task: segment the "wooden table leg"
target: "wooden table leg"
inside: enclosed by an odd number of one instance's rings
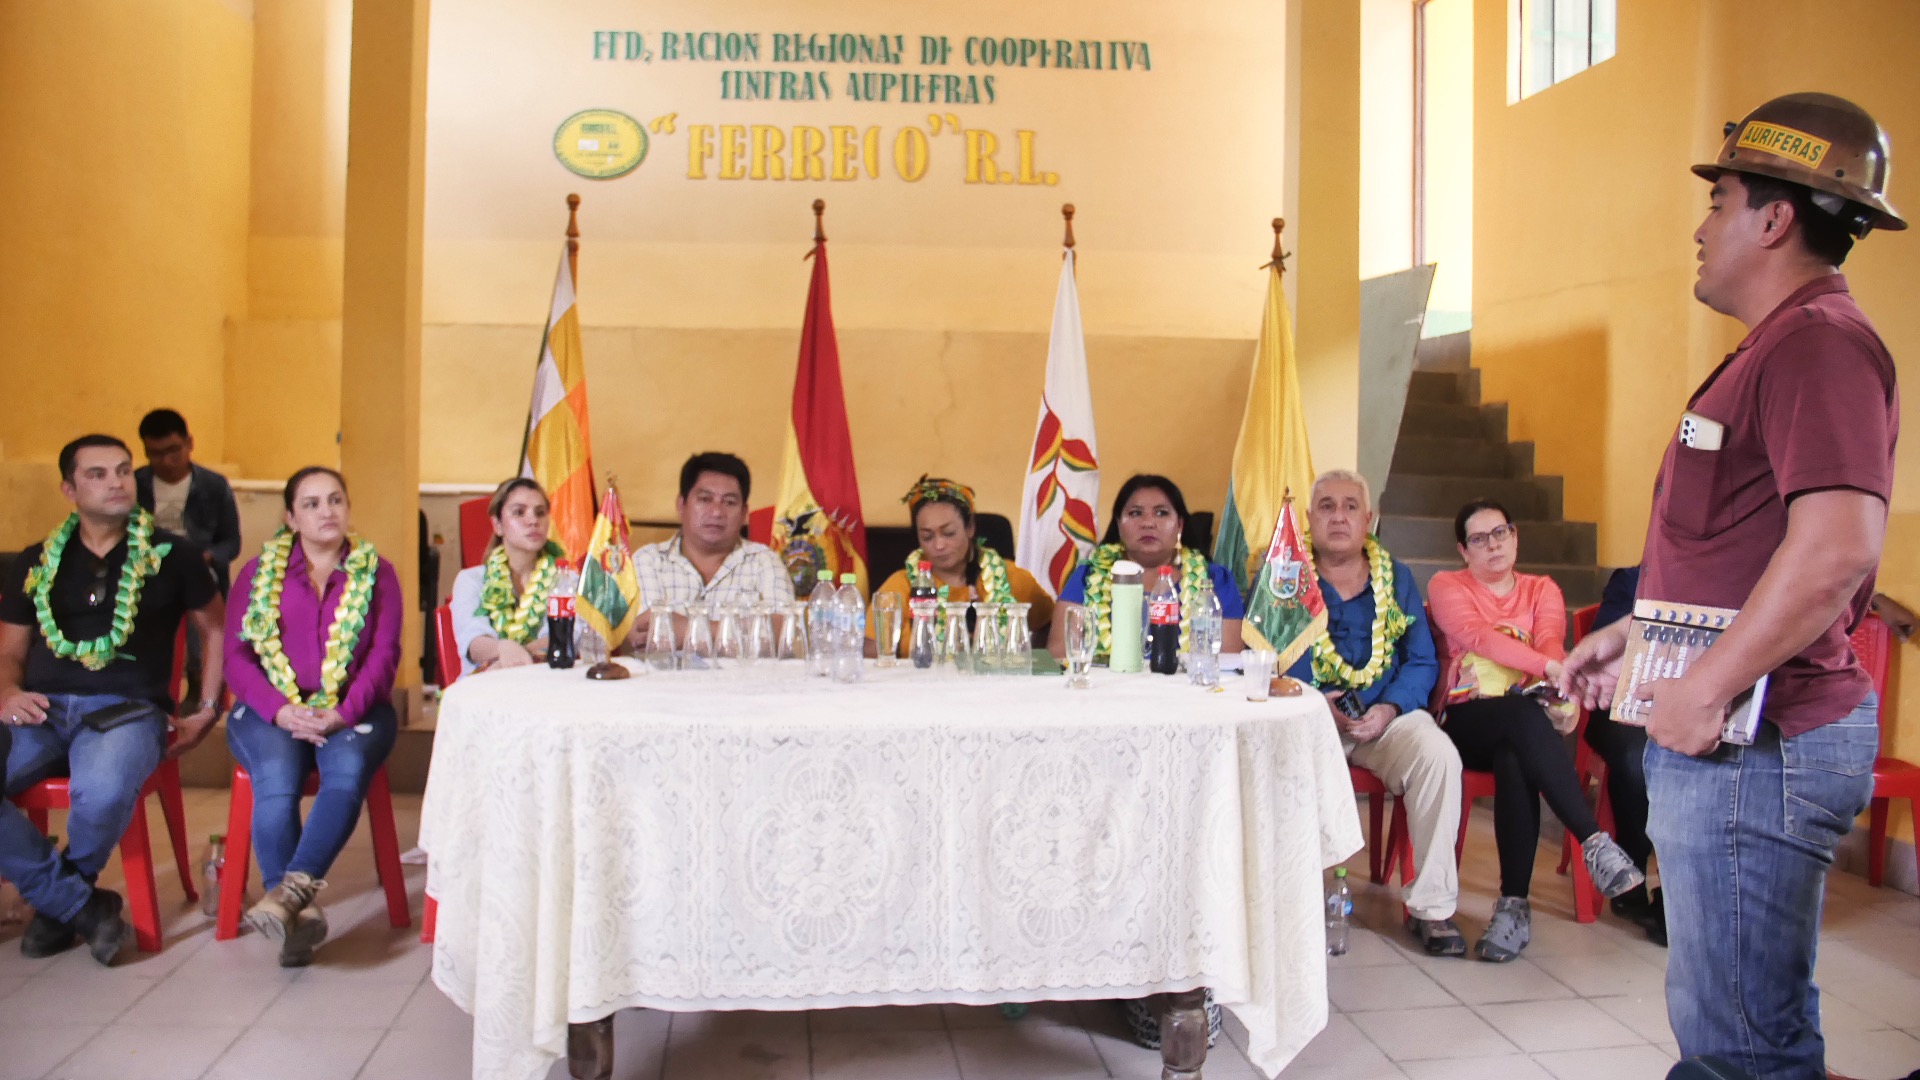
[[[1202,1080],[1202,1069],[1207,1055],[1209,1026],[1204,1006],[1205,989],[1198,988],[1185,992],[1166,994],[1167,1010],[1161,1025],[1163,1067],[1162,1080]]]
[[[611,1016],[598,1021],[587,1023],[570,1023],[568,1031],[568,1064],[570,1075],[577,1080],[611,1080],[613,1067],[614,1037]],[[1204,1047],[1204,1016],[1202,1022]]]

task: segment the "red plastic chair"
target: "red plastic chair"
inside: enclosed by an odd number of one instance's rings
[[[436,640],[439,651],[441,688],[445,689],[453,684],[461,674],[462,665],[455,636],[450,605],[443,605],[435,611]],[[430,895],[425,895],[423,907],[421,941],[429,945],[434,942],[437,924],[437,901]]]
[[[146,797],[157,795],[160,799],[183,889],[189,904],[199,900],[188,847],[182,785],[178,759],[163,760],[142,786],[138,805],[120,844],[130,923],[134,926],[137,949],[143,952],[155,953],[162,949],[159,907],[150,836],[146,818]],[[50,833],[50,811],[71,809],[70,778],[53,777],[29,787],[11,800],[44,835]],[[185,681],[186,627],[184,621],[175,638],[171,684],[178,691]]]
[[[479,565],[484,559],[493,534],[490,519],[487,512],[490,499],[483,497],[463,501],[459,507],[459,534],[463,568]]]
[[[1390,884],[1394,873],[1398,870],[1403,884],[1410,884],[1415,876],[1410,836],[1403,799],[1395,799],[1390,826],[1382,843],[1382,828],[1386,821],[1386,801],[1390,795],[1388,788],[1377,775],[1362,767],[1350,765],[1351,780],[1355,794],[1368,796],[1370,825],[1368,837],[1369,877],[1374,884]]]
[[[251,779],[244,766],[234,766],[226,847],[226,860],[220,876],[220,899],[216,923],[216,940],[230,940],[238,935],[241,910],[251,864],[251,818],[253,803]],[[387,771],[384,764],[373,773],[365,803],[375,854],[376,871],[387,898],[391,926],[400,930],[412,925],[401,863]],[[310,773],[303,793],[310,797],[318,792],[319,777]]]
[[[450,604],[443,604],[434,611],[434,625],[439,677],[439,684],[442,690],[451,686],[461,673],[463,665],[458,646]]]
[[[1882,754],[1876,759],[1873,771],[1874,783],[1869,813],[1869,883],[1880,886],[1884,877],[1889,809],[1892,799],[1904,798],[1909,801],[1910,814],[1920,821],[1920,765]],[[1891,636],[1887,625],[1876,615],[1869,613],[1850,638],[1856,655],[1871,677],[1879,703],[1882,738],[1888,727],[1884,719],[1888,713],[1887,685],[1891,666]]]

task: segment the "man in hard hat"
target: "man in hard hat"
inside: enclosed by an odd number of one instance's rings
[[[1729,129],[1719,156],[1693,170],[1712,183],[1711,208],[1698,232],[1697,300],[1744,323],[1750,333],[1692,396],[1657,475],[1639,598],[1740,610],[1728,630],[1678,677],[1644,684],[1636,696],[1651,702],[1646,777],[1671,948],[1667,981],[1668,1015],[1683,1057],[1718,1054],[1759,1077],[1817,1080],[1826,1076],[1813,967],[1826,872],[1837,844],[1868,804],[1878,740],[1874,688],[1847,642],[1871,599],[1893,482],[1898,403],[1893,360],[1837,271],[1854,243],[1872,230],[1907,227],[1886,198],[1889,141],[1859,106],[1825,94],[1792,94],[1764,104]],[[1628,635],[1624,622],[1586,638],[1566,660],[1562,690],[1597,706],[1612,700]],[[1720,745],[1728,706],[1765,676],[1763,722],[1750,747]]]

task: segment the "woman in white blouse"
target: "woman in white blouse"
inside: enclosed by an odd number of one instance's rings
[[[545,658],[547,595],[555,580],[564,550],[550,538],[549,502],[539,483],[521,476],[502,483],[489,501],[489,516],[495,534],[483,563],[462,570],[455,579],[450,604],[463,673],[529,665]]]

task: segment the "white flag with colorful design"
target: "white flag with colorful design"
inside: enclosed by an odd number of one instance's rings
[[[553,533],[573,560],[581,559],[594,524],[594,499],[584,361],[572,263],[567,249],[563,246],[536,370],[520,472],[540,483],[548,495]]]
[[[1079,561],[1095,545],[1095,510],[1099,494],[1100,478],[1083,330],[1078,302],[1073,248],[1066,247],[1056,297],[1043,395],[1022,498],[1015,563],[1030,572],[1050,593],[1056,596]]]

